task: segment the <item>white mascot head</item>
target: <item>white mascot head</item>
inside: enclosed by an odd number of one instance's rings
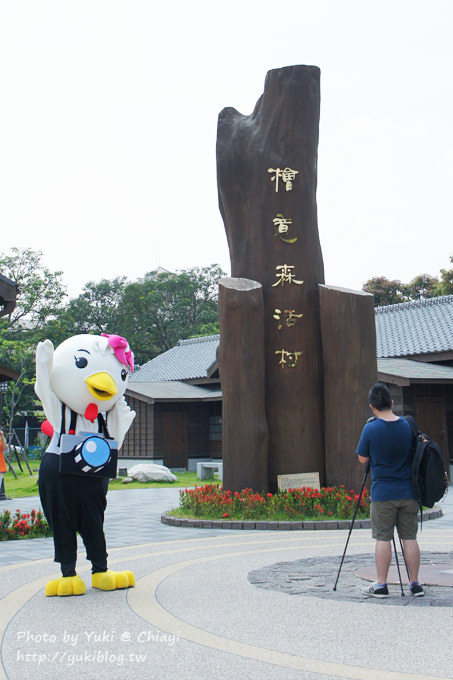
[[[125,338],[117,335],[96,335],[80,334],[67,339],[57,347],[54,353],[50,379],[51,388],[58,398],[72,410],[90,420],[94,419],[98,412],[109,411],[124,394],[127,386],[129,373],[134,369],[134,357]]]

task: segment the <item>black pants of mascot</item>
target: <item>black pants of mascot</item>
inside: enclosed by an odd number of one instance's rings
[[[63,576],[74,576],[76,572],[77,548],[77,531],[82,538],[87,554],[87,558],[92,564],[92,573],[107,571],[107,554],[105,537],[103,527],[108,485],[108,478],[66,474],[59,473],[59,456],[52,453],[45,453],[40,466],[39,479],[39,492],[44,513],[53,533],[55,556],[54,561],[60,563]]]

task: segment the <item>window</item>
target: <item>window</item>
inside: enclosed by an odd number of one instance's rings
[[[209,417],[209,441],[222,441],[222,420],[220,416],[215,416],[213,417]]]

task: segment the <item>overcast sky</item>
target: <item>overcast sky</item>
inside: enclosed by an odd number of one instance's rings
[[[160,266],[172,271],[217,263],[230,273],[229,255],[217,197],[215,150],[218,112],[229,105],[248,115],[262,93],[267,70],[295,64],[314,64],[321,68],[321,112],[318,166],[318,220],[327,284],[359,289],[372,276],[382,275],[407,282],[420,272],[438,275],[452,254],[453,118],[453,2],[437,0],[308,0],[175,0],[163,3],[146,0],[4,0],[0,4],[0,252],[7,253],[12,246],[40,249],[50,270],[61,269],[71,297],[77,295],[86,281],[123,275],[133,280]]]

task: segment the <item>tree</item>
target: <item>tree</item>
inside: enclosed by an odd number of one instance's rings
[[[28,328],[41,328],[49,318],[54,317],[61,307],[63,299],[66,295],[65,289],[61,281],[62,271],[52,272],[41,262],[43,254],[39,251],[34,251],[30,248],[22,249],[12,247],[10,255],[0,254],[0,270],[2,274],[18,283],[19,289],[15,309],[10,318],[10,326],[19,325],[25,321]]]
[[[15,369],[19,374],[17,380],[8,381],[5,392],[2,397],[3,416],[6,423],[6,430],[10,437],[13,427],[13,421],[20,413],[18,409],[20,404],[22,414],[30,412],[34,413],[37,407],[37,402],[33,387],[35,370],[35,358],[34,347],[30,345],[26,338],[22,339],[7,339],[4,333],[0,333],[0,364]],[[5,325],[4,320],[0,324]]]
[[[142,363],[173,347],[179,339],[184,339],[201,333],[206,328],[218,333],[218,315],[217,311],[218,279],[225,275],[218,264],[202,268],[197,267],[175,273],[156,271],[146,274],[142,280],[126,285],[122,304],[123,308],[122,333],[128,340],[136,356],[138,363]]]
[[[407,287],[398,280],[389,280],[385,277],[374,277],[365,282],[362,289],[364,291],[374,295],[375,302],[375,306],[379,306],[390,305],[400,303],[407,301]]]
[[[451,269],[441,269],[440,272],[441,275],[440,280],[436,289],[436,295],[453,295],[453,268]],[[450,256],[450,263],[453,263],[453,256]]]
[[[373,294],[375,298],[375,306],[381,306],[395,304],[403,302],[421,300],[439,296],[449,295],[453,295],[453,269],[440,269],[440,278],[432,276],[428,274],[421,274],[413,278],[409,284],[403,284],[398,280],[391,281],[383,277],[375,277],[368,280],[363,286],[362,290],[369,293]],[[450,256],[450,263],[453,263],[453,256]]]
[[[16,381],[9,381],[2,401],[5,420],[10,431],[18,415],[36,411],[37,405],[33,388],[35,369],[35,350],[36,342],[45,331],[46,323],[55,320],[59,312],[63,309],[62,303],[66,294],[61,279],[62,272],[51,272],[42,262],[42,253],[28,248],[24,249],[12,248],[10,254],[0,254],[0,272],[18,283],[19,290],[15,308],[11,315],[0,320],[0,363],[16,370],[20,374]]]
[[[91,281],[85,284],[81,294],[77,298],[70,300],[66,310],[67,319],[72,327],[72,334],[79,333],[91,333],[100,334],[104,332],[119,334],[122,318],[128,312],[124,309],[123,302],[124,292],[127,280],[125,277],[117,277],[112,280],[103,279],[97,283]]]
[[[162,270],[154,270],[135,282],[129,282],[123,277],[97,282],[88,282],[79,296],[71,300],[64,310],[60,312],[56,320],[49,321],[46,327],[59,334],[61,329],[71,328],[71,335],[78,333],[116,333],[127,338],[134,352],[137,363],[142,363],[173,347],[179,339],[197,335],[218,332],[217,298],[218,292],[218,279],[225,274],[217,264],[202,268],[197,267],[175,273]]]
[[[217,264],[202,268],[197,267],[175,273],[160,270],[148,273],[143,279],[130,283],[123,277],[86,283],[80,296],[63,305],[65,293],[60,280],[61,272],[52,273],[41,262],[42,254],[29,249],[20,250],[13,247],[11,255],[0,257],[1,272],[18,282],[21,290],[17,308],[11,318],[0,319],[0,362],[17,370],[20,375],[18,380],[9,384],[5,401],[5,419],[10,425],[21,414],[31,415],[39,407],[33,389],[35,369],[35,348],[38,341],[50,338],[55,346],[76,333],[116,333],[127,338],[135,354],[137,363],[143,363],[174,346],[178,340],[203,334],[219,332],[217,309],[218,279],[226,275]]]
[[[411,282],[406,287],[409,299],[412,300],[421,300],[437,296],[437,287],[439,283],[439,279],[428,274],[421,274],[412,279]]]

